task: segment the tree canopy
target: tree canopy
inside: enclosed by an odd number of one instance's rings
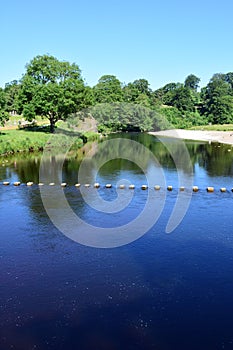
[[[202,114],[208,118],[209,122],[222,124],[227,123],[233,123],[233,93],[232,82],[231,78],[233,74],[229,73],[225,75],[223,74],[214,74],[210,81],[206,87],[202,89],[202,98],[203,102],[202,109]]]
[[[123,101],[123,94],[122,90],[121,83],[114,75],[103,75],[99,80],[97,84],[98,85],[95,85],[93,89],[94,97],[96,103],[108,103],[119,102]]]
[[[65,120],[71,115],[90,106],[98,107],[93,109],[98,117],[99,124],[106,124],[115,130],[114,123],[118,129],[133,128],[133,124],[142,131],[156,128],[153,117],[160,114],[176,127],[189,127],[193,125],[201,125],[209,123],[233,123],[233,72],[214,74],[207,85],[200,90],[200,77],[190,73],[182,82],[170,82],[153,91],[147,79],[139,78],[126,84],[120,81],[115,75],[107,74],[100,77],[97,84],[93,87],[88,86],[84,83],[79,66],[75,63],[60,61],[52,55],[40,55],[33,58],[26,66],[25,73],[20,81],[14,80],[9,83],[5,84],[5,88],[0,90],[0,123],[4,124],[9,114],[16,111],[24,116],[27,120],[32,121],[38,115],[48,119],[51,131],[53,133],[57,120]],[[108,108],[106,104],[112,104],[113,108]],[[139,117],[138,113],[143,111],[143,115]],[[127,109],[125,103],[131,105]],[[144,112],[145,107],[149,112]],[[131,104],[136,105],[133,109]],[[122,115],[118,116],[120,111]]]
[[[0,124],[3,125],[4,125],[7,120],[8,120],[9,116],[9,115],[6,109],[6,95],[3,89],[1,87],[0,89]]]
[[[193,74],[190,74],[185,80],[184,85],[186,88],[193,89],[191,90],[197,91],[198,87],[199,87],[200,79],[201,78],[199,78]]]
[[[26,72],[21,81],[21,85],[19,93],[19,109],[28,120],[32,120],[36,115],[40,115],[48,119],[50,123],[50,131],[54,133],[54,128],[57,121],[67,119],[70,114],[85,107],[85,88],[83,80],[81,77],[81,72],[77,64],[60,61],[52,56],[45,55],[41,56],[36,56],[26,67]]]

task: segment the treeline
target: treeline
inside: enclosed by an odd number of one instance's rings
[[[81,116],[86,113],[93,116],[98,122],[99,131],[110,130],[131,130],[136,129],[144,131],[167,128],[169,123],[175,127],[184,128],[211,123],[218,124],[233,123],[233,73],[221,74],[214,74],[205,88],[199,89],[200,78],[191,74],[181,83],[170,83],[156,90],[151,90],[149,82],[145,79],[138,79],[127,84],[121,83],[115,75],[103,75],[94,87],[86,86],[78,64],[61,61],[50,55],[44,55],[33,58],[26,66],[26,70],[20,81],[15,80],[5,84],[5,88],[0,88],[0,121],[3,126],[11,113],[19,114],[29,121],[35,120],[38,115],[48,119],[50,126],[50,131],[53,132],[57,121],[66,119],[71,116]]]

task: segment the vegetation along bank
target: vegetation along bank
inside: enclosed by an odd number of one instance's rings
[[[91,126],[90,132],[98,131],[102,133],[122,131],[156,131],[168,129],[172,127],[182,129],[212,125],[233,124],[233,73],[231,72],[225,74],[219,73],[213,75],[206,87],[199,88],[200,78],[193,74],[188,75],[184,82],[171,82],[156,90],[152,90],[148,81],[142,78],[126,84],[119,81],[115,75],[105,75],[101,77],[96,85],[92,87],[86,85],[77,64],[59,60],[51,55],[41,55],[33,58],[27,65],[21,79],[6,83],[4,88],[0,88],[0,124],[5,125],[8,121],[24,130],[0,130],[0,154],[24,150],[41,150],[48,139],[49,134],[59,130],[60,137],[76,137],[76,144],[79,148],[90,136],[86,137],[83,132],[77,133],[79,123],[87,117],[95,121],[96,130]],[[23,128],[22,120],[29,123],[33,122],[38,126],[33,129]],[[47,129],[37,127],[44,123],[48,125]],[[60,126],[61,122],[66,123],[65,128]]]

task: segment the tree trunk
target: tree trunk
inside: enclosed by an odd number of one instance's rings
[[[54,133],[55,129],[55,120],[52,118],[50,118],[50,133]]]

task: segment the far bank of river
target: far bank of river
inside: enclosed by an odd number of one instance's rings
[[[18,130],[7,130],[0,133],[0,155],[5,155],[14,154],[20,152],[37,152],[43,150],[44,146],[51,136],[49,133],[45,132]],[[157,137],[165,137],[187,140],[202,141],[211,143],[216,142],[226,144],[233,145],[233,131],[222,131],[200,130],[173,129],[171,130],[166,130],[147,133]],[[74,138],[74,148],[79,149],[87,142],[96,140],[100,138],[99,134],[92,132],[77,135],[60,132],[56,135],[58,145],[66,142],[70,135]]]
[[[166,130],[154,132],[149,132],[149,134],[159,137],[159,136],[177,138],[179,139],[190,140],[200,141],[215,142],[223,143],[233,145],[233,131],[218,131],[196,130],[174,129],[170,130]]]

